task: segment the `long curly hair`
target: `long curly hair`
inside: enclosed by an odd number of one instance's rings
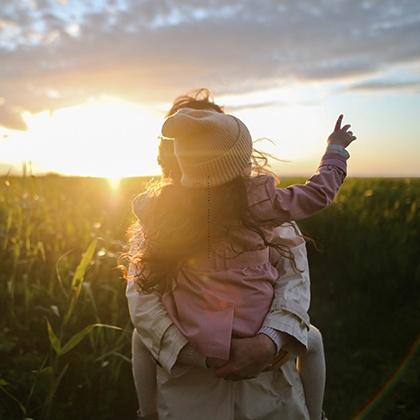
[[[202,189],[192,189],[181,186],[181,171],[173,151],[173,141],[161,138],[158,161],[162,169],[162,179],[149,184],[146,189],[153,194],[153,199],[149,200],[140,220],[129,228],[131,251],[128,257],[136,269],[134,274],[124,276],[129,280],[134,280],[139,288],[146,293],[155,291],[162,294],[170,290],[175,285],[178,272],[192,254],[200,251],[207,252],[216,248],[217,243],[222,240],[230,243],[231,248],[237,255],[248,250],[235,240],[235,230],[239,227],[249,229],[260,237],[265,247],[269,246],[274,248],[284,257],[290,259],[296,270],[294,257],[285,241],[277,237],[274,242],[267,239],[260,221],[249,211],[246,184],[251,175],[269,174],[277,179],[276,175],[269,170],[268,159],[270,155],[254,150],[251,159],[251,168],[252,174],[240,176],[226,184]],[[210,109],[223,113],[223,107],[215,104],[208,89],[199,89],[176,98],[167,116],[171,115],[181,108]]]

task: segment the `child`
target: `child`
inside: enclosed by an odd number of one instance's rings
[[[326,206],[333,198],[344,178],[346,157],[343,149],[355,138],[347,132],[348,126],[341,129],[341,115],[329,142],[338,146],[330,146],[317,173],[303,186],[294,186],[284,189],[275,189],[273,178],[262,176],[251,178],[243,174],[249,172],[252,147],[250,135],[243,123],[234,117],[215,112],[184,109],[167,119],[163,127],[163,135],[174,138],[175,152],[182,171],[182,187],[163,190],[151,200],[141,196],[136,201],[134,207],[144,230],[145,247],[137,256],[137,262],[149,268],[140,272],[138,280],[141,288],[148,290],[155,288],[164,292],[163,301],[174,322],[201,353],[205,354],[212,363],[229,360],[230,336],[250,336],[256,333],[271,303],[277,272],[269,262],[267,245],[272,245],[274,227],[288,220],[307,217]],[[203,229],[195,231],[191,243],[202,246],[195,253],[185,252],[182,246],[188,243],[182,235],[188,230],[176,232],[177,224],[201,227],[199,221],[204,215],[211,228],[203,236]],[[186,199],[182,214],[184,219],[171,216],[169,222],[165,217],[165,206],[177,199]],[[191,219],[186,218],[185,210],[200,206],[197,199],[208,199],[204,207],[213,210],[214,215],[190,212]],[[233,196],[237,188],[244,188],[235,198],[246,198],[245,207],[235,206],[235,201],[224,200]],[[225,215],[228,222],[220,229],[213,223]],[[164,284],[170,276],[176,273],[176,284]],[[277,246],[280,253],[289,258],[283,246]],[[239,252],[233,250],[227,242],[233,243]],[[158,248],[160,239],[165,246]],[[196,196],[189,191],[199,191]],[[190,253],[194,258],[186,258]],[[199,194],[202,189],[206,194]]]

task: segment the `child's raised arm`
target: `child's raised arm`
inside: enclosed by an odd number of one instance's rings
[[[305,184],[290,186],[286,188],[276,188],[274,178],[263,176],[255,178],[253,182],[260,183],[257,188],[253,188],[249,191],[248,200],[251,213],[263,223],[278,225],[286,221],[306,219],[331,204],[346,176],[347,166],[346,161],[350,157],[345,148],[357,138],[349,131],[350,125],[341,126],[343,115],[340,115],[332,132],[327,141],[328,145],[319,165],[317,172],[307,180]]]

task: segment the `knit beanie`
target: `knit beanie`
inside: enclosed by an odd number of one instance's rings
[[[193,188],[201,188],[220,185],[226,183],[243,174],[250,161],[252,150],[252,140],[249,131],[243,122],[234,116],[211,110],[199,110],[187,108],[182,108],[166,119],[162,127],[162,136],[174,139],[174,152],[182,172],[181,185]]]

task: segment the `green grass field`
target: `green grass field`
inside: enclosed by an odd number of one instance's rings
[[[133,419],[136,404],[130,369],[130,326],[125,296],[125,285],[116,266],[118,256],[125,244],[125,231],[133,219],[130,210],[130,199],[144,188],[145,179],[125,179],[117,191],[112,190],[104,179],[51,177],[0,178],[0,419],[110,419]],[[306,234],[315,240],[318,249],[308,244],[312,283],[311,320],[324,334],[328,372],[325,407],[330,420],[350,419],[356,416],[372,419],[420,419],[420,353],[418,340],[420,329],[420,179],[347,179],[335,203],[315,217],[300,224]],[[287,178],[285,185],[299,180]]]

